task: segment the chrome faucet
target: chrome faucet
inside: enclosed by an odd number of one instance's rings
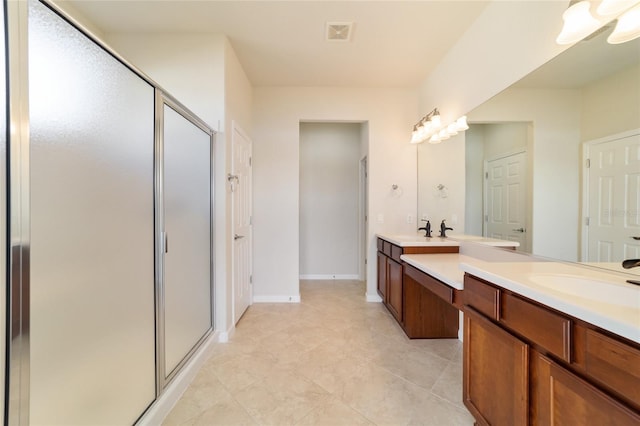
[[[429,220],[422,219],[422,221],[426,221],[426,223],[425,227],[418,228],[418,231],[423,230],[425,231],[425,237],[431,238],[432,237],[431,232],[431,225]]]
[[[448,237],[446,235],[446,231],[449,230],[453,230],[453,228],[447,227],[445,223],[445,220],[443,219],[440,226],[440,237],[444,238]]]

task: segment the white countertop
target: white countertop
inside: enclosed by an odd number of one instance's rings
[[[637,274],[623,274],[574,264],[558,262],[540,262],[533,258],[529,261],[504,262],[500,261],[484,261],[473,257],[455,253],[447,254],[406,254],[401,256],[401,260],[445,283],[458,290],[464,290],[463,276],[466,272],[518,294],[633,341],[640,343],[640,286],[626,283],[626,279],[637,279]]]
[[[428,274],[450,286],[459,290],[463,290],[463,285],[464,273],[460,268],[460,262],[473,260],[472,258],[456,253],[448,253],[446,254],[409,254],[401,256],[401,260]]]
[[[504,288],[631,340],[640,343],[640,286],[626,283],[626,279],[633,279],[633,275],[602,271],[577,265],[558,262],[486,262],[470,258],[461,261],[460,268],[464,271]]]
[[[443,238],[436,236],[429,238],[425,237],[423,233],[407,235],[379,234],[376,236],[401,247],[418,247],[441,246],[455,247],[460,245],[461,242],[468,242],[497,247],[519,247],[519,242],[488,238],[479,236],[460,234],[450,234],[447,238]],[[435,231],[432,233],[437,236],[438,232]]]

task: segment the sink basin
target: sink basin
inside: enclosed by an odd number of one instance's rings
[[[640,308],[640,287],[625,283],[621,277],[621,284],[600,280],[592,279],[588,277],[577,275],[563,274],[541,273],[539,274],[531,274],[529,278],[531,282],[538,286],[544,287],[563,294],[588,300],[620,306],[626,306],[634,308]]]

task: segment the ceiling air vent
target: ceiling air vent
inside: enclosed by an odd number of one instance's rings
[[[353,26],[353,22],[328,22],[326,28],[326,41],[350,41]]]

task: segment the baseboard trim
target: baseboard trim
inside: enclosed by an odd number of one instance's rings
[[[265,296],[253,295],[253,303],[300,303],[300,294],[296,295],[290,295],[292,296],[282,295]]]
[[[357,274],[306,274],[298,276],[302,280],[359,280],[360,276]]]
[[[367,294],[366,297],[366,301],[369,302],[375,302],[379,303],[382,302],[382,298],[377,294]]]
[[[156,399],[144,414],[135,425],[150,426],[161,424],[187,389],[209,356],[215,344],[220,343],[220,333],[215,330],[202,344],[198,350],[193,355],[190,361],[185,364],[181,372],[177,374],[160,396]]]
[[[228,330],[224,332],[220,332],[219,335],[218,342],[223,343],[228,343],[229,341],[232,337],[235,332],[235,325],[232,325]]]

